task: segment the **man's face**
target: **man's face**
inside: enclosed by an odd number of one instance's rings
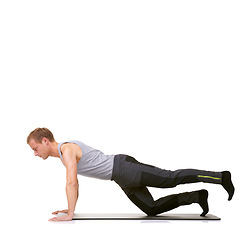
[[[39,143],[37,142],[33,139],[31,139],[29,143],[29,145],[32,149],[34,151],[34,155],[42,158],[45,160],[49,157],[49,148],[48,143],[45,138],[44,140],[43,138],[42,143]]]

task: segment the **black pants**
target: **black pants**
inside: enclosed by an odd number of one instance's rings
[[[219,172],[214,172],[192,169],[184,169],[172,171],[162,169],[149,165],[144,164],[139,162],[132,157],[120,154],[122,155],[115,155],[114,162],[112,180],[114,180],[122,189],[133,203],[148,215],[156,215],[170,210],[180,206],[199,202],[198,195],[196,192],[188,192],[166,196],[155,201],[146,187],[171,188],[181,184],[203,182],[221,184],[222,180],[222,174]]]

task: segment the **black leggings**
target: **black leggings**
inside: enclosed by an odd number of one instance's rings
[[[171,188],[181,184],[203,182],[221,184],[222,180],[222,174],[219,172],[214,172],[192,169],[184,169],[172,171],[162,169],[141,163],[132,157],[121,154],[122,155],[115,155],[114,162],[112,180],[114,180],[122,189],[133,203],[148,215],[156,215],[170,210],[180,206],[199,202],[198,195],[196,192],[189,192],[171,195],[161,198],[155,201],[146,187]]]

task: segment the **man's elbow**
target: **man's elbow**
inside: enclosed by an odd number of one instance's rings
[[[67,186],[70,187],[78,188],[78,182],[76,181],[67,181]]]

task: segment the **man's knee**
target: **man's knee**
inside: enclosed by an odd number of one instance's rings
[[[131,194],[131,193],[127,195],[130,200],[140,209],[145,213],[150,216],[156,215],[155,206],[154,201],[151,201],[145,202],[140,199],[134,194]]]

